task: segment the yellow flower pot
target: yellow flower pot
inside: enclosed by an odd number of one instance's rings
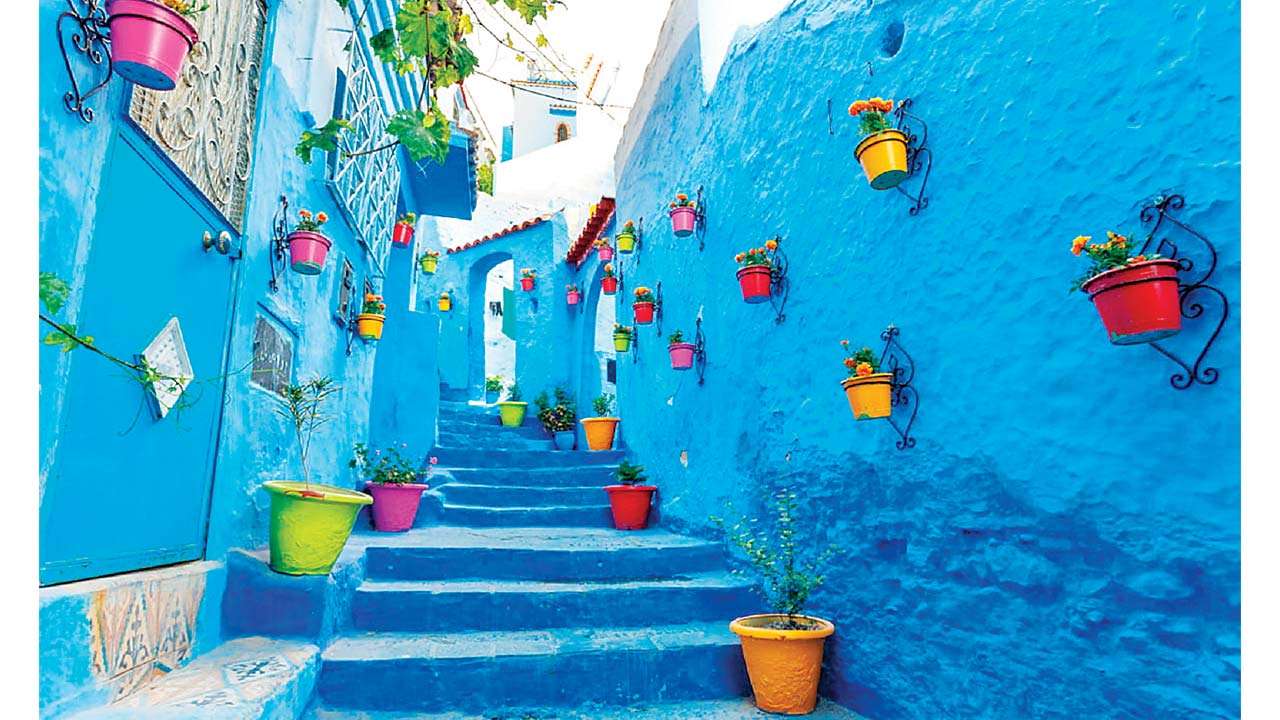
[[[631,336],[628,334],[614,334],[613,339],[616,352],[626,352],[630,349],[631,341]]]
[[[372,497],[357,491],[326,485],[284,481],[271,481],[263,484],[271,498],[270,535],[270,567],[277,572],[294,575],[321,575],[328,574],[345,545],[361,507],[373,503]]]
[[[867,376],[847,378],[840,383],[845,390],[853,414],[856,420],[877,419],[889,417],[891,413],[891,402],[893,373],[875,373]]]
[[[424,256],[421,260],[421,267],[424,272],[428,274],[434,274],[436,271],[439,258],[431,256]]]
[[[872,188],[879,190],[886,190],[896,187],[908,177],[907,159],[907,138],[901,130],[889,129],[867,136],[855,147],[855,157],[861,164]]]
[[[635,234],[623,232],[616,235],[615,239],[617,251],[624,254],[628,254],[634,251]]]
[[[450,312],[452,304],[451,298],[446,297],[442,297],[438,299],[438,309],[442,312]]]
[[[799,620],[813,625],[813,629],[787,630],[768,628],[769,623],[787,618],[781,614],[758,614],[735,619],[729,629],[740,638],[743,655],[758,708],[767,712],[797,715],[811,713],[815,706],[826,637],[834,634],[835,626],[827,620],[805,616],[794,616]]]
[[[500,420],[503,427],[520,427],[523,423],[527,410],[527,403],[519,401],[511,401],[506,401],[498,402]]]
[[[385,316],[381,315],[366,313],[362,313],[357,316],[357,331],[359,336],[366,341],[377,341],[381,339],[385,318]]]
[[[583,426],[589,449],[594,451],[611,449],[613,445],[617,426],[621,418],[607,417],[595,417],[593,418],[584,418],[579,421]]]

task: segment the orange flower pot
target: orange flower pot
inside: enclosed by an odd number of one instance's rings
[[[891,413],[891,402],[893,373],[874,373],[870,375],[847,378],[840,383],[845,390],[855,420],[879,419],[889,417]]]
[[[907,140],[905,134],[899,130],[889,129],[865,137],[855,148],[855,157],[861,164],[871,186],[877,190],[891,189],[904,181],[909,175],[907,167]]]
[[[787,630],[769,628],[767,624],[787,617],[779,614],[758,614],[739,618],[730,623],[730,630],[740,638],[742,650],[757,707],[767,712],[797,715],[811,713],[815,707],[826,638],[834,633],[835,626],[827,620],[805,616],[794,616],[814,625],[813,629]]]
[[[621,418],[605,417],[595,417],[593,418],[584,418],[579,421],[583,427],[586,437],[589,449],[594,451],[611,449],[613,445],[617,426]]]
[[[385,316],[376,314],[362,313],[357,316],[357,332],[360,337],[367,341],[377,341],[381,339],[385,318]]]

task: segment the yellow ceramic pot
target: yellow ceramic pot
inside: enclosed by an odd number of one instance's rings
[[[357,332],[362,339],[375,341],[380,340],[383,330],[385,316],[376,314],[362,313],[357,316]]]
[[[631,233],[623,232],[616,235],[615,239],[617,249],[619,253],[627,254],[634,251],[635,235]]]
[[[424,256],[421,260],[421,267],[424,272],[428,274],[434,274],[436,271],[439,258],[432,256]]]
[[[442,297],[438,299],[438,309],[442,312],[449,312],[451,309],[451,298],[446,297]]]
[[[263,485],[271,497],[270,536],[270,566],[274,571],[294,575],[321,575],[328,574],[343,548],[354,525],[360,508],[373,502],[372,497],[357,491],[326,485],[284,481],[270,481]]]
[[[630,349],[631,341],[631,336],[628,334],[614,333],[613,338],[616,352],[626,352]]]
[[[907,160],[907,142],[905,134],[899,130],[889,129],[872,134],[863,139],[855,149],[855,157],[861,164],[872,188],[879,190],[886,190],[897,186],[908,177]]]
[[[834,625],[823,619],[797,615],[793,617],[812,629],[785,630],[768,628],[768,624],[788,617],[780,614],[761,614],[739,618],[730,623],[730,630],[739,636],[744,658],[757,706],[767,712],[798,715],[812,712],[815,706],[826,637],[834,633]]]
[[[585,433],[589,449],[594,451],[611,449],[613,445],[617,426],[621,418],[605,417],[596,417],[594,418],[584,418],[580,420]]]
[[[840,383],[846,392],[849,404],[856,420],[877,419],[889,417],[891,413],[891,402],[893,373],[875,373],[867,376],[847,378]]]

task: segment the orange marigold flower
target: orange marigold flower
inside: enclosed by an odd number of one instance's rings
[[[743,253],[738,253],[735,257],[735,261],[740,263],[744,260],[745,256]]]
[[[305,209],[298,210],[301,218],[307,219],[311,217],[311,212]]]
[[[848,347],[849,343],[849,340],[845,339],[841,339],[840,344],[844,347]]]
[[[1073,255],[1079,255],[1091,238],[1091,236],[1086,236],[1082,235],[1075,238],[1072,243],[1071,251]]]
[[[855,373],[859,376],[869,376],[873,371],[871,365],[866,362],[859,362],[855,369]]]
[[[316,219],[318,223],[323,223],[327,222],[328,217],[326,213],[322,211],[316,215]]]
[[[771,239],[766,241],[765,247],[770,250],[775,250],[778,246],[778,241]]]
[[[848,357],[844,359],[844,364],[846,367],[853,368],[855,364],[854,358]]]
[[[687,195],[683,193],[679,193],[675,196],[677,200],[682,202],[688,199]]]

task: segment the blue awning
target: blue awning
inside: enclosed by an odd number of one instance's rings
[[[441,165],[430,158],[414,163],[402,146],[398,152],[402,170],[403,196],[407,202],[407,209],[418,214],[471,220],[477,201],[476,172],[476,143],[472,135],[455,127],[450,137],[450,149],[445,162]]]

